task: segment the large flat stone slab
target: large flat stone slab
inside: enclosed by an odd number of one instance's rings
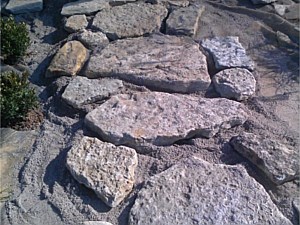
[[[78,41],[70,41],[66,43],[65,43],[62,48],[60,48],[52,60],[46,72],[45,76],[48,77],[67,76],[73,76],[77,74],[81,69],[87,60],[89,56],[89,51]]]
[[[193,158],[180,165],[176,165],[161,173],[152,177],[140,191],[130,212],[129,221],[129,225],[155,225],[159,224],[170,225],[176,224],[187,225],[195,224],[208,225],[216,224],[231,225],[251,224],[290,225],[292,224],[278,209],[262,186],[256,180],[249,176],[245,169],[241,166],[231,166],[219,164],[212,164],[200,159]]]
[[[161,24],[163,20],[167,15],[167,10],[164,6],[160,5],[155,5],[143,3],[139,3],[135,4],[133,3],[114,7],[107,9],[105,9],[96,14],[93,21],[92,28],[98,29],[106,34],[109,39],[115,40],[120,38],[124,38],[141,36],[145,34],[149,34],[156,31],[159,31]]]
[[[87,77],[94,78],[106,76],[115,77],[139,85],[145,86],[154,90],[187,93],[198,91],[206,91],[210,83],[210,79],[207,68],[206,56],[199,50],[199,45],[188,37],[179,37],[164,35],[155,35],[148,37],[142,37],[116,41],[105,47],[101,52],[93,52],[87,65],[85,73]]]
[[[252,73],[247,70],[248,69],[238,68],[233,68],[231,69],[226,69],[219,72],[212,77],[212,79],[214,86],[216,90],[221,96],[226,98],[238,100],[238,101],[245,100],[252,96],[255,92],[256,86],[256,82],[255,78]]]
[[[38,12],[43,10],[43,0],[9,0],[9,2],[6,6],[5,9],[12,13],[13,14],[20,14],[25,13]]]
[[[105,8],[109,8],[110,7],[109,2],[108,0],[78,0],[80,1],[71,2],[64,5],[63,5],[62,9],[61,14],[65,16],[69,16],[73,15],[82,14],[90,15],[91,14],[99,11]]]
[[[233,138],[230,142],[233,146],[236,151],[237,151],[245,157],[265,173],[274,183],[278,184],[282,184],[286,182],[294,179],[299,176],[299,168],[297,150],[286,146],[280,143],[279,141],[270,139],[262,136],[258,136],[254,134],[244,132],[238,136]]]
[[[72,147],[72,149],[68,152],[66,166],[77,181],[94,190],[98,197],[103,200],[104,203],[111,207],[115,207],[129,194],[133,187],[134,183],[134,174],[138,161],[137,155],[134,149],[122,146],[117,147],[112,144],[103,142],[96,138],[84,137],[79,144]]]
[[[126,145],[141,151],[152,145],[161,146],[166,146],[171,145],[178,140],[190,138],[198,135],[209,138],[215,135],[221,129],[228,129],[234,126],[243,124],[248,116],[240,103],[225,99],[209,99],[185,95],[175,95],[159,92],[142,92],[130,95],[124,94],[114,96],[97,108],[86,115],[85,120],[85,125],[95,132],[105,140],[118,145]]]
[[[233,36],[229,36],[227,37],[217,37],[209,39],[206,39],[201,42],[202,47],[206,50],[212,55],[215,65],[216,69],[220,70],[228,68],[234,68],[236,67],[245,68],[251,71],[254,70],[254,62],[247,55],[245,50],[239,41],[239,37]]]
[[[103,79],[90,79],[83,77],[77,76],[69,83],[62,95],[62,99],[75,108],[80,109],[84,109],[86,105],[99,101],[103,100],[118,92],[123,86],[123,82],[119,80],[105,78]]]
[[[190,7],[183,8],[177,9],[179,10],[174,10],[169,16],[166,22],[166,32],[167,34],[176,35],[185,35],[193,37],[197,33],[198,24],[201,14],[205,11],[205,6],[198,7],[194,6],[188,6]]]

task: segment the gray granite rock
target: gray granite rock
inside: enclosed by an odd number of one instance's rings
[[[257,224],[284,225],[291,225],[292,223],[280,212],[263,187],[256,180],[249,176],[245,169],[241,166],[232,166],[220,164],[212,164],[198,158],[193,157],[181,164],[176,165],[161,173],[150,178],[138,194],[129,216],[129,225],[155,225],[159,224],[170,225],[178,224],[183,225],[199,224],[204,225],[220,224],[225,225]]]
[[[228,69],[221,71],[213,76],[212,80],[215,88],[216,90],[221,96],[226,98],[238,100],[238,101],[245,100],[252,96],[255,92],[256,85],[256,81],[254,77],[251,72],[250,73],[247,69],[239,68],[231,68],[233,69]]]
[[[279,185],[292,180],[299,176],[299,174],[297,150],[282,144],[279,141],[270,139],[263,136],[258,136],[254,134],[245,132],[233,138],[232,138],[230,142],[236,151],[245,157],[260,169],[275,183]]]
[[[85,15],[75,15],[68,17],[64,25],[65,30],[71,33],[77,32],[84,29],[88,26],[88,22]]]
[[[187,7],[189,4],[189,0],[150,0],[146,1],[149,2],[153,4],[160,4],[165,6],[169,8],[174,7],[174,6],[177,7]]]
[[[269,4],[277,1],[275,0],[251,0],[253,4]]]
[[[287,9],[289,5],[274,4],[273,3],[274,9],[278,15],[283,16],[285,14]]]
[[[247,114],[240,103],[222,98],[209,99],[198,97],[179,94],[175,95],[161,92],[143,92],[130,95],[124,94],[114,96],[104,103],[86,115],[85,120],[86,127],[94,131],[105,140],[118,145],[126,145],[142,152],[152,145],[161,146],[168,146],[179,140],[191,138],[195,136],[202,136],[208,138],[212,137],[221,129],[228,129],[234,126],[243,124],[247,118]]]
[[[114,225],[110,223],[105,221],[86,221],[82,224],[85,225]]]
[[[124,5],[124,4],[136,2],[138,0],[108,0],[110,5],[113,6],[117,6]]]
[[[185,8],[180,8],[171,12],[166,22],[166,32],[167,34],[176,35],[185,35],[193,37],[196,33],[197,32],[198,24],[201,14],[205,11],[205,6],[198,7],[194,6],[190,6]]]
[[[62,95],[62,99],[75,108],[80,109],[84,109],[86,106],[88,104],[103,100],[116,93],[123,87],[123,82],[119,80],[109,79],[105,78],[103,79],[90,79],[83,77],[77,76],[69,83]]]
[[[300,16],[300,4],[298,3],[296,4],[290,5],[287,9],[285,14],[284,15],[285,18],[289,20],[299,20]]]
[[[292,203],[293,206],[296,210],[298,214],[299,217],[300,213],[300,198],[298,197],[299,198],[295,198]]]
[[[83,30],[82,32],[78,34],[78,40],[84,44],[85,46],[91,50],[98,48],[99,49],[103,49],[109,42],[109,41],[105,34],[101,32],[94,32],[87,30]]]
[[[50,65],[47,70],[45,76],[48,77],[53,77],[65,75],[68,76],[74,76],[80,71],[84,64],[87,60],[89,56],[89,51],[78,41],[69,41],[60,48],[52,60]]]
[[[21,0],[9,0],[9,2],[6,6],[5,9],[12,13],[13,14],[29,13],[34,12],[38,12],[43,10],[43,0],[25,0],[27,1]]]
[[[238,67],[245,68],[251,71],[254,69],[254,62],[246,55],[246,51],[240,43],[238,37],[232,36],[226,37],[217,37],[209,39],[206,39],[201,42],[202,47],[210,53],[213,57],[216,69],[220,69],[218,70],[229,68]]]
[[[134,149],[122,146],[114,146],[113,144],[102,142],[96,138],[84,137],[79,144],[73,145],[72,149],[68,152],[66,165],[69,170],[75,179],[89,188],[91,188],[104,203],[111,207],[116,207],[132,190],[134,183],[134,178],[135,168],[137,167],[138,161],[137,155]]]
[[[154,32],[159,30],[161,26],[162,21],[167,15],[167,10],[164,6],[160,5],[154,5],[143,3],[138,3],[136,4],[127,4],[120,6],[113,7],[109,9],[105,9],[96,14],[93,21],[92,25],[94,29],[98,29],[106,34],[109,39],[115,40],[121,38],[135,37],[140,36]]]
[[[186,93],[198,91],[205,91],[210,83],[210,79],[207,68],[206,56],[199,50],[199,45],[188,37],[179,37],[164,35],[155,35],[148,37],[144,37],[121,40],[111,43],[100,52],[93,52],[87,65],[85,73],[87,77],[92,78],[107,76],[115,77],[138,85],[142,85],[155,90]]]
[[[110,7],[109,2],[108,0],[80,0],[78,1],[72,2],[65,4],[62,8],[61,14],[65,16],[69,16],[79,14],[84,14],[89,15],[93,13],[97,12],[105,8],[109,8]]]

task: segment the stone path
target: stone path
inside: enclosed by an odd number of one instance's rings
[[[64,137],[58,133],[68,136],[70,149],[63,146],[66,153],[59,163],[64,162],[70,174],[70,187],[73,183],[78,189],[82,188],[77,182],[92,190],[98,202],[115,209],[121,209],[127,200],[131,202],[125,207],[130,208],[128,224],[251,224],[291,224],[273,202],[264,187],[249,175],[242,165],[236,166],[210,163],[194,155],[175,164],[166,166],[164,171],[142,182],[136,174],[143,161],[139,158],[155,155],[157,150],[174,146],[191,139],[209,140],[225,132],[232,138],[230,143],[234,150],[250,161],[251,165],[262,171],[275,185],[282,185],[299,177],[299,171],[296,165],[294,148],[269,139],[260,134],[246,133],[234,134],[249,126],[246,122],[251,116],[247,103],[256,95],[257,85],[254,61],[248,55],[238,36],[220,36],[195,40],[202,14],[205,13],[205,7],[185,0],[151,0],[145,3],[133,0],[81,0],[64,4],[60,14],[65,17],[64,29],[73,35],[63,41],[46,70],[45,77],[53,80],[64,75],[68,77],[53,98],[58,98],[67,104],[72,112],[80,111],[84,115],[80,122],[67,118],[67,131],[63,130],[64,112],[62,118],[48,119],[46,125],[51,131],[44,130],[44,136],[50,136],[54,146],[60,146]],[[72,203],[83,197],[78,195],[70,197],[65,193],[62,182],[50,181],[46,178],[52,187],[48,190],[44,185],[42,192],[49,200],[58,198],[51,193],[55,188],[68,197],[68,204],[56,202],[54,207],[63,208],[60,214],[67,214],[69,205],[76,209]],[[78,216],[83,224],[111,224],[94,216],[107,213],[81,199],[91,216]],[[10,6],[17,0],[12,0],[5,8],[13,13],[41,10],[41,1],[30,0],[39,7],[27,9],[25,4],[20,8]],[[32,177],[25,177],[25,183],[29,185],[31,180],[38,183],[39,171],[34,171]],[[47,146],[39,139],[36,148],[50,154]],[[78,125],[81,137],[72,142],[72,133]],[[30,163],[39,165],[38,160],[32,157],[24,170],[28,170]],[[253,4],[265,4],[273,2],[265,0],[252,0]],[[287,16],[288,11],[276,6],[282,15]],[[52,156],[47,156],[54,164],[59,162]],[[294,200],[294,208],[299,209],[298,201]],[[62,131],[55,131],[54,126],[61,126]],[[137,199],[133,198],[133,192],[138,192]],[[214,97],[210,96],[208,92],[214,92]],[[77,219],[72,215],[72,222]],[[55,144],[57,138],[61,143]],[[48,209],[43,202],[44,210]]]

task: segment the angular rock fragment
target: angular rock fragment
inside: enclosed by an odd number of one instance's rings
[[[142,92],[130,95],[124,94],[114,96],[104,103],[86,115],[85,120],[85,125],[95,132],[105,140],[118,145],[126,145],[142,152],[152,145],[161,146],[171,145],[178,140],[191,138],[198,135],[209,138],[215,135],[221,129],[228,129],[234,126],[243,124],[247,116],[240,103],[225,99],[209,99],[185,95],[175,95],[159,92]]]
[[[189,0],[150,0],[146,1],[149,2],[153,4],[159,4],[164,5],[169,8],[173,7],[174,6],[183,7],[187,7],[189,4]]]
[[[94,32],[87,30],[82,30],[84,31],[79,34],[78,35],[78,40],[84,44],[85,46],[91,50],[96,49],[96,48],[101,49],[105,47],[109,42],[109,41],[105,34],[101,32]]]
[[[84,29],[88,26],[88,22],[85,15],[74,15],[70,17],[66,20],[66,22],[64,26],[65,30],[71,33],[76,32],[77,32]]]
[[[162,21],[167,15],[167,10],[164,6],[160,5],[154,5],[143,3],[136,4],[127,4],[120,6],[113,7],[109,9],[105,9],[96,14],[93,21],[93,28],[98,29],[107,35],[107,37],[113,40],[124,38],[142,36],[142,35],[151,33],[159,30],[161,26]]]
[[[184,225],[197,224],[209,225],[214,224],[230,225],[251,224],[269,224],[275,225],[279,224],[290,225],[292,224],[278,209],[262,186],[256,180],[249,176],[245,169],[241,166],[233,166],[218,164],[212,164],[200,159],[192,158],[181,164],[176,165],[161,173],[152,177],[140,191],[130,212],[129,219],[129,225],[135,225],[180,224]]]
[[[273,2],[276,2],[276,0],[251,0],[253,4],[269,4]]]
[[[299,12],[300,10],[300,5],[299,3],[297,4],[293,4],[288,7],[285,14],[284,13],[284,18],[285,18],[289,20],[299,20],[300,16]]]
[[[87,104],[102,100],[116,93],[123,87],[123,83],[119,80],[109,79],[105,78],[100,80],[90,79],[83,77],[77,76],[69,83],[62,95],[62,99],[75,108],[79,109],[83,109],[85,106]]]
[[[239,68],[231,68],[233,69],[228,69],[221,71],[213,76],[212,80],[215,88],[218,93],[223,97],[231,99],[234,99],[239,101],[248,99],[250,97],[255,93],[256,81],[254,77],[251,72],[250,73],[247,69]]]
[[[273,3],[274,9],[278,15],[279,14],[281,16],[283,16],[286,12],[287,9],[289,5],[274,4]]]
[[[78,41],[70,41],[65,44],[59,50],[56,54],[51,62],[51,63],[46,72],[46,77],[52,77],[65,75],[68,76],[72,76],[77,74],[83,66],[89,56],[89,51]]]
[[[103,200],[104,203],[111,207],[115,207],[129,194],[133,187],[134,183],[134,174],[138,161],[137,155],[134,149],[122,146],[117,147],[112,144],[103,142],[95,138],[84,137],[79,144],[72,147],[67,156],[67,167],[75,179],[89,188],[93,189],[99,198]]]
[[[204,6],[198,7],[194,6],[190,6],[185,8],[181,8],[172,12],[169,16],[166,22],[166,32],[167,34],[176,35],[185,35],[193,37],[196,33],[197,32],[198,24],[201,14],[204,12],[205,8]]]
[[[14,14],[28,13],[42,11],[43,9],[43,0],[25,0],[27,1],[21,0],[10,0],[8,4],[6,5],[5,9]]]
[[[107,76],[116,77],[125,81],[157,90],[163,91],[187,93],[198,91],[206,91],[210,83],[210,79],[207,68],[206,56],[199,50],[199,45],[188,37],[179,37],[164,35],[155,35],[144,37],[121,40],[111,43],[100,52],[93,52],[87,65],[85,73],[87,77],[94,78]]]
[[[62,8],[61,15],[68,16],[79,14],[84,14],[89,15],[93,13],[97,12],[105,8],[110,8],[109,1],[105,0],[80,0],[78,1],[72,2],[65,4]]]
[[[299,171],[297,159],[298,159],[297,152],[293,149],[282,144],[279,141],[270,139],[262,136],[258,136],[254,134],[244,132],[244,133],[231,139],[230,143],[232,144],[235,150],[245,157],[260,169],[275,183],[279,185],[292,180],[299,176]]]
[[[246,55],[246,51],[240,43],[238,37],[232,36],[227,37],[217,37],[210,39],[206,39],[201,42],[202,47],[208,51],[213,57],[216,69],[222,70],[220,69],[232,68],[236,67],[245,68],[251,71],[254,70],[254,62]]]

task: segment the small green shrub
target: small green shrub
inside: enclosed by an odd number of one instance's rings
[[[3,19],[5,18],[0,18],[1,28],[1,54],[4,58],[4,62],[9,64],[13,64],[17,62],[18,60],[24,56],[30,42],[29,33],[26,27],[25,23],[21,22],[22,23],[16,23],[13,17],[11,15],[9,18]]]
[[[16,73],[12,71],[1,74],[0,103],[1,121],[1,127],[11,126],[25,119],[26,115],[28,111],[34,108],[38,105],[38,100],[34,90],[29,87],[28,77],[28,73],[23,73],[21,77]]]

